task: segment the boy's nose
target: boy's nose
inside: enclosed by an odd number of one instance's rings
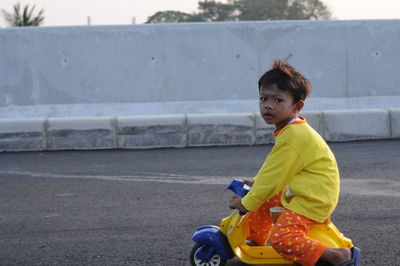
[[[265,109],[272,109],[272,108],[271,104],[267,103],[265,103],[264,108]]]

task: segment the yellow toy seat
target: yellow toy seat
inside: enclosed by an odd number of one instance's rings
[[[236,257],[237,257],[243,262],[250,264],[279,265],[293,265],[294,263],[284,258],[280,255],[270,246],[248,246],[245,241],[249,232],[249,226],[247,220],[249,215],[242,216],[235,210],[231,215],[222,220],[220,227],[222,232],[226,234],[230,245]],[[353,246],[351,240],[345,237],[332,222],[329,217],[324,223],[314,225],[310,229],[307,235],[312,238],[324,243],[335,248],[350,248]]]

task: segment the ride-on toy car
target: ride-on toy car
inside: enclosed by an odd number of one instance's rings
[[[215,266],[224,265],[230,259],[236,257],[241,261],[248,264],[279,265],[294,265],[295,263],[284,258],[275,251],[270,245],[262,246],[251,246],[246,243],[246,238],[249,232],[248,216],[235,209],[230,215],[222,220],[219,227],[213,225],[201,226],[192,234],[192,239],[195,243],[190,254],[190,260],[192,265],[197,266],[201,265],[206,266]],[[344,236],[332,222],[328,219],[324,224],[317,224],[311,227],[307,235],[312,238],[320,241],[334,248],[353,248],[352,241]],[[250,188],[246,186],[242,180],[234,179],[226,189],[232,190],[236,194],[242,197],[248,192]],[[317,265],[331,265],[325,262],[319,261]]]

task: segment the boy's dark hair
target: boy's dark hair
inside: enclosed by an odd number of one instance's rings
[[[275,85],[281,90],[287,91],[291,93],[293,97],[295,102],[302,100],[304,101],[307,96],[311,93],[312,86],[310,82],[302,73],[297,70],[292,66],[285,61],[279,59],[275,59],[272,68],[261,76],[258,83],[259,89],[264,88]]]

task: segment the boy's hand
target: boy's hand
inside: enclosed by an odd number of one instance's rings
[[[244,184],[245,184],[250,187],[252,187],[254,183],[254,180],[249,180],[245,179],[244,181],[243,179]]]
[[[229,202],[229,207],[232,209],[237,209],[242,212],[248,212],[245,207],[241,204],[241,201],[242,197],[236,195],[232,196],[232,197]]]

